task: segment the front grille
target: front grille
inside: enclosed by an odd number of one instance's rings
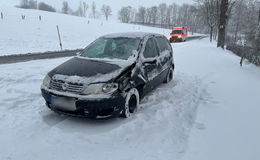
[[[51,80],[50,85],[50,89],[51,89],[59,91],[64,91],[74,93],[81,93],[83,90],[83,84],[76,84],[64,82],[63,81]]]

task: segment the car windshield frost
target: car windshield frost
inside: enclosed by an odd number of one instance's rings
[[[93,43],[81,52],[80,56],[91,58],[102,58],[117,59],[121,59],[126,60],[132,55],[134,50],[137,50],[141,40],[137,38],[129,38],[122,37],[118,38],[100,38]]]

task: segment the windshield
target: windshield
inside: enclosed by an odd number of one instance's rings
[[[182,30],[173,30],[171,34],[182,34]]]
[[[137,50],[141,40],[136,38],[129,38],[122,37],[118,38],[100,38],[93,43],[81,52],[81,56],[91,58],[102,58],[117,59],[121,59],[126,60],[132,55],[134,50]]]

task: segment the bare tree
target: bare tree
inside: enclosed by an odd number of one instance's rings
[[[83,2],[83,11],[84,17],[86,17],[86,13],[89,7],[87,3],[85,2]]]
[[[256,42],[255,47],[256,53],[259,57],[260,55],[260,6],[259,8],[258,19],[258,23],[256,37]]]
[[[77,16],[83,17],[84,16],[83,5],[82,7],[82,2],[80,2],[79,5],[78,10],[76,12]]]
[[[96,5],[94,1],[92,4],[91,10],[92,8],[92,15],[95,20],[97,15]]]
[[[107,21],[109,17],[110,16],[112,15],[112,11],[111,7],[107,5],[103,5],[101,9],[101,11],[105,17],[106,19]]]
[[[53,7],[43,2],[40,2],[38,6],[38,9],[41,10],[52,12],[56,12],[56,9]]]
[[[205,17],[208,25],[210,29],[210,41],[212,41],[213,37],[213,33],[214,29],[218,24],[219,14],[220,4],[220,0],[197,0],[198,4],[199,2],[200,7],[203,12],[203,14]]]
[[[161,5],[160,3],[158,7],[159,11],[159,20],[161,25],[165,24],[166,23],[166,19],[167,5],[166,3],[161,3]]]
[[[20,5],[17,7],[26,9],[30,8],[29,5],[29,1],[27,0],[21,0]]]
[[[28,4],[29,4],[30,9],[37,9],[37,0],[29,0]]]
[[[69,13],[69,6],[67,1],[63,1],[62,6],[62,13],[67,14]]]
[[[219,30],[217,47],[220,47],[224,49],[225,41],[225,34],[227,22],[228,14],[227,14],[229,2],[228,0],[221,0],[221,8],[220,15],[219,26]]]
[[[37,0],[21,0],[20,5],[18,5],[19,8],[30,9],[37,9]]]
[[[157,6],[152,6],[151,9],[151,15],[152,23],[155,24],[156,24],[158,12],[158,10]]]
[[[133,12],[133,10],[131,6],[126,6],[128,7],[122,7],[118,13],[119,19],[121,22],[125,23],[129,23],[131,21],[131,17]]]
[[[146,8],[141,6],[141,7],[138,8],[138,11],[136,15],[138,20],[139,20],[139,23],[140,21],[143,25],[145,23],[146,9]]]

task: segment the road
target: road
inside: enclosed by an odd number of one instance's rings
[[[54,58],[65,57],[75,56],[78,52],[82,51],[82,49],[78,49],[76,50],[70,50],[58,51],[52,52],[36,53],[24,54],[12,55],[4,56],[0,56],[0,64],[4,64],[13,63],[29,61],[33,60],[46,59]]]
[[[48,52],[38,53],[20,54],[4,56],[0,56],[0,64],[6,64],[11,63],[24,62],[33,60],[46,59],[54,58],[65,57],[75,56],[76,54],[77,53],[83,50],[84,49],[78,49],[76,50],[71,50],[57,51],[51,52],[53,51]],[[187,41],[204,38],[206,36],[192,36],[187,38]]]

